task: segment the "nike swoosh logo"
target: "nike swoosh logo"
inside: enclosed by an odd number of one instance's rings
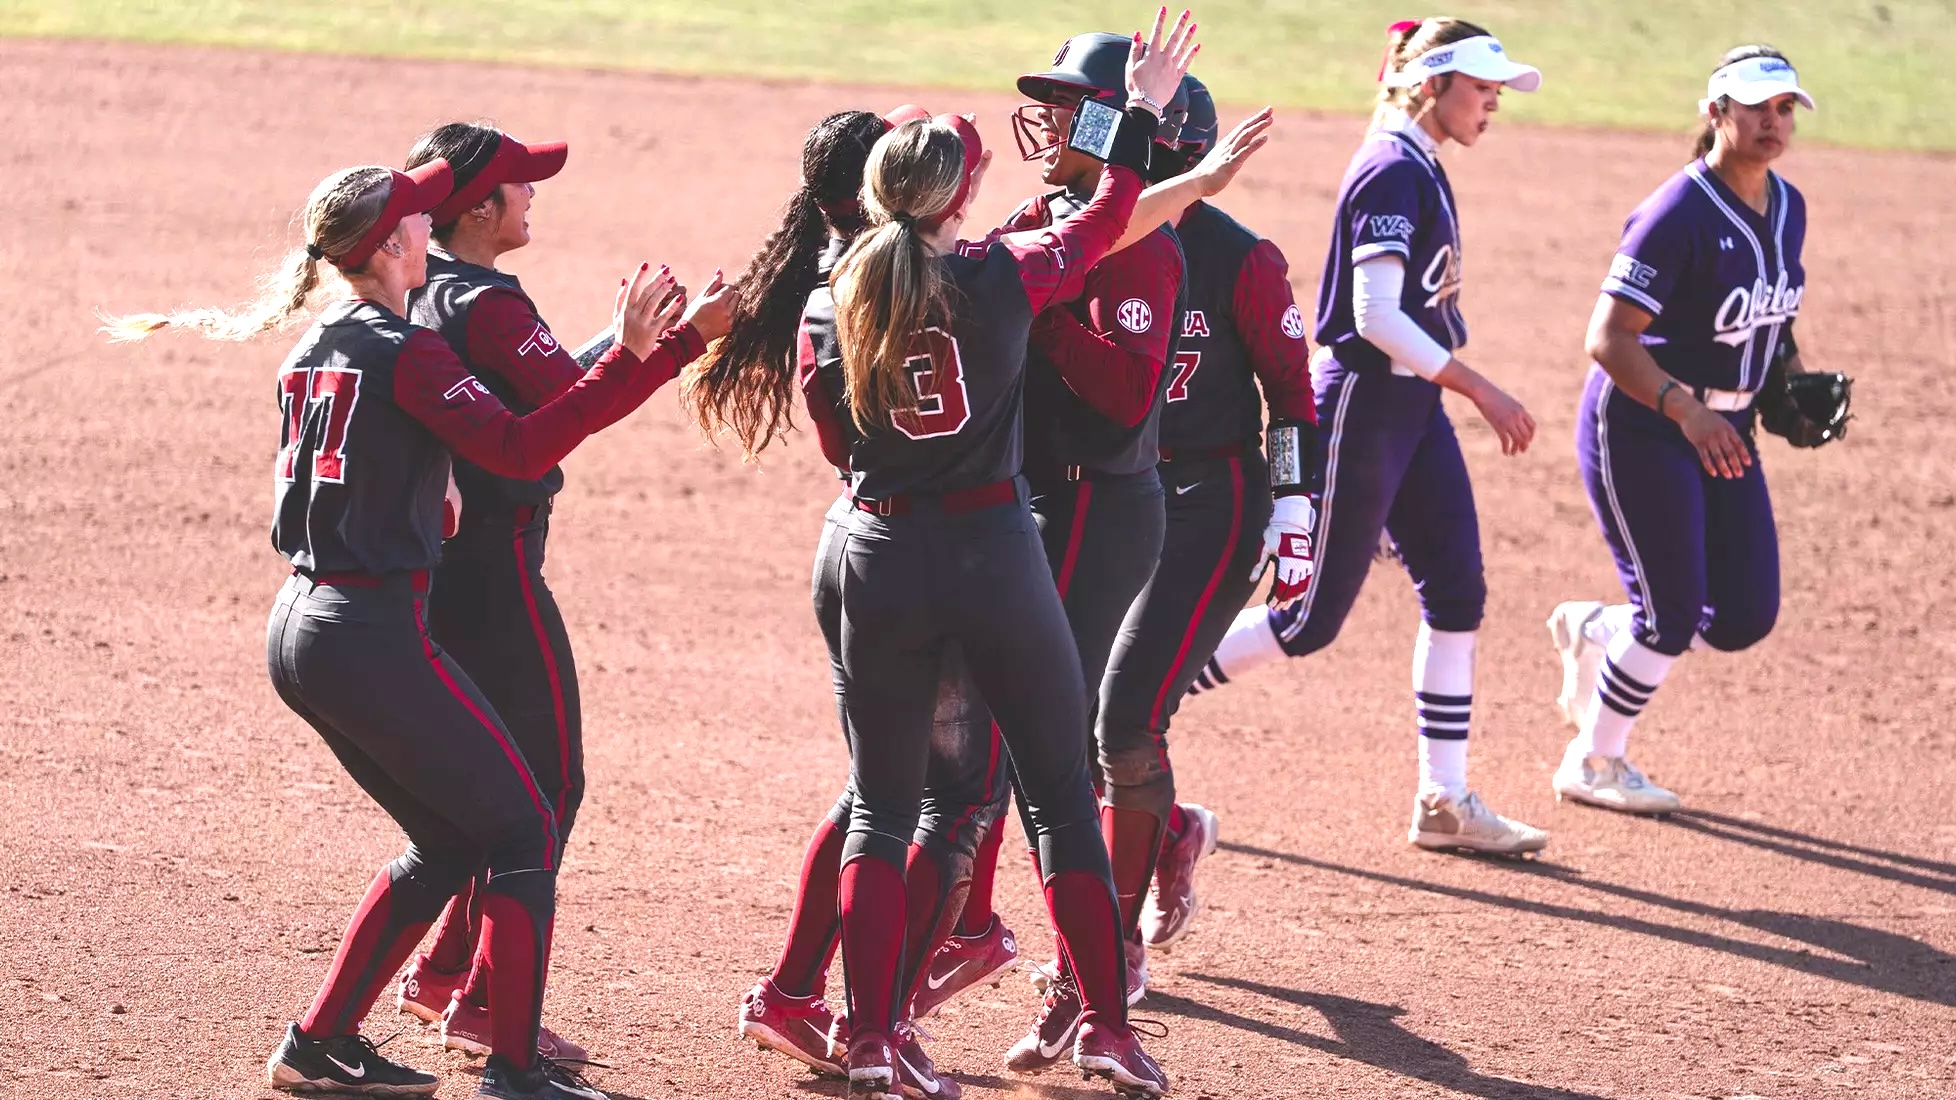
[[[336,1066],[349,1075],[357,1079],[365,1077],[365,1068],[363,1063],[357,1062],[351,1066],[339,1061],[329,1054],[324,1056]]]
[[[933,991],[940,989],[951,980],[959,970],[968,964],[969,960],[960,963],[945,974],[942,979],[927,976],[927,986]]]
[[[1191,485],[1175,488],[1176,495],[1182,495],[1198,487],[1200,483],[1196,483]]]
[[[1038,1043],[1039,1054],[1044,1059],[1050,1060],[1060,1057],[1070,1045],[1068,1041],[1069,1036],[1063,1038],[1058,1042],[1049,1046],[1043,1040]]]
[[[928,1095],[937,1095],[941,1090],[941,1084],[933,1074],[926,1074],[920,1071],[899,1052],[898,1057],[901,1064],[915,1083]]]

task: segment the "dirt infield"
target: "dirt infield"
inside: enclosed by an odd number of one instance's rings
[[[1750,653],[1689,658],[1641,725],[1636,756],[1698,811],[1659,823],[1556,806],[1547,781],[1565,738],[1552,703],[1558,676],[1540,621],[1558,599],[1616,593],[1572,461],[1580,331],[1625,211],[1682,160],[1682,138],[1505,129],[1450,163],[1466,222],[1471,360],[1512,388],[1544,425],[1536,453],[1507,461],[1471,411],[1457,416],[1477,481],[1490,572],[1474,780],[1495,806],[1553,831],[1546,859],[1525,865],[1424,855],[1404,844],[1414,769],[1405,666],[1416,618],[1405,579],[1379,570],[1333,650],[1190,703],[1176,729],[1181,789],[1221,813],[1225,849],[1205,867],[1206,913],[1184,945],[1156,959],[1145,1014],[1171,1029],[1153,1048],[1185,1097],[1923,1097],[1956,1095],[1956,793],[1956,472],[1946,442],[1956,411],[1955,161],[1805,148],[1785,165],[1812,207],[1803,345],[1809,364],[1856,373],[1859,421],[1846,445],[1804,454],[1766,444],[1784,542],[1786,601],[1778,633]],[[261,632],[281,569],[265,538],[276,339],[237,349],[179,338],[115,350],[93,335],[89,312],[235,300],[290,239],[285,220],[319,176],[349,162],[397,162],[428,123],[488,114],[519,134],[571,140],[570,169],[538,194],[535,244],[512,263],[566,339],[597,329],[618,274],[643,257],[670,262],[690,281],[742,262],[795,178],[800,133],[828,110],[896,99],[844,88],[75,44],[0,42],[0,152],[15,210],[0,241],[0,778],[0,1097],[264,1096],[262,1060],[316,987],[352,903],[400,838],[266,685]],[[840,1094],[732,1039],[737,997],[773,961],[803,843],[845,769],[806,580],[820,515],[834,487],[807,435],[757,470],[698,443],[669,393],[571,458],[549,565],[583,668],[591,788],[563,879],[549,1020],[616,1064],[596,1076],[619,1097]],[[1295,117],[1227,206],[1287,248],[1301,297],[1313,296],[1334,187],[1360,124],[1354,117]],[[973,1096],[1106,1096],[1070,1077],[1012,1081],[999,1060],[1037,1005],[1016,978],[932,1021],[937,1059]],[[977,112],[1001,156],[978,213],[994,216],[1034,188],[1002,125],[1009,99],[923,100]],[[999,902],[1035,958],[1050,946],[1029,880],[1013,858]],[[473,1092],[470,1066],[408,1034],[388,1050],[445,1070],[444,1096]]]

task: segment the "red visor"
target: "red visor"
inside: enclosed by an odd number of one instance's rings
[[[962,141],[964,153],[963,173],[958,189],[942,212],[922,223],[929,228],[935,228],[953,213],[960,211],[969,195],[971,183],[980,165],[984,151],[982,140],[973,120],[967,115],[943,114],[935,117],[933,121],[952,129]]]
[[[536,182],[550,178],[563,169],[567,158],[567,144],[563,142],[526,144],[502,133],[496,151],[481,170],[431,212],[436,225],[447,225],[487,198],[500,184]]]
[[[437,158],[406,173],[393,170],[390,190],[382,213],[366,234],[354,247],[337,257],[328,257],[341,270],[357,268],[366,263],[382,243],[389,238],[404,218],[428,212],[449,196],[453,185],[453,173],[447,160]]]

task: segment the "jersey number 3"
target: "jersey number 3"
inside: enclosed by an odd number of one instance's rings
[[[906,361],[904,368],[917,397],[917,408],[892,413],[892,425],[909,439],[920,440],[955,435],[967,425],[971,414],[959,347],[955,338],[936,326],[925,330],[918,340],[924,350]]]
[[[1165,402],[1176,402],[1188,399],[1190,383],[1199,366],[1201,358],[1201,352],[1177,352],[1174,361],[1174,373],[1164,396]]]
[[[277,478],[285,483],[295,480],[295,463],[302,449],[312,450],[312,479],[318,482],[343,483],[346,459],[345,448],[350,421],[359,396],[361,371],[348,369],[317,369],[310,372],[296,371],[280,375],[280,399],[285,413],[284,438],[277,460]]]

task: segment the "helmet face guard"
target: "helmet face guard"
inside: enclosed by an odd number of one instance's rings
[[[1084,98],[1107,98],[1091,95],[1092,89],[1072,89],[1072,94],[1066,94],[1066,90],[1055,88],[1052,92],[1055,99],[1022,104],[1010,117],[1016,144],[1024,161],[1037,160],[1054,148],[1063,144],[1066,136],[1062,128],[1058,128],[1058,136],[1049,141],[1044,135],[1050,121],[1048,113],[1057,110],[1074,111]]]

